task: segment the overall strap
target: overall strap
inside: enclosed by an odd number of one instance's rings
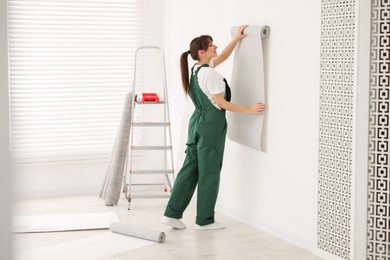
[[[208,64],[204,64],[202,65],[197,68],[196,69],[196,70],[194,75],[194,71],[196,64],[194,64],[191,70],[191,75],[193,75],[197,76],[199,71],[202,67],[209,67],[209,66]]]
[[[204,64],[196,68],[196,64],[191,68],[191,73],[190,88],[188,93],[192,100],[197,110],[204,110],[210,106],[211,105],[212,105],[210,101],[205,94],[201,89],[199,85],[198,78],[198,74],[199,70],[203,67],[208,67],[208,64]]]

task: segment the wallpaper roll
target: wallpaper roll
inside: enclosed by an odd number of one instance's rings
[[[130,225],[117,222],[112,222],[110,225],[110,229],[112,232],[130,236],[148,240],[153,241],[160,243],[161,243],[165,242],[166,238],[166,236],[164,232],[153,230],[146,228],[135,226]]]
[[[268,26],[249,26],[243,31],[247,36],[238,43],[235,49],[233,68],[231,80],[232,99],[231,102],[247,106],[257,103],[265,103],[264,82],[264,71],[263,58],[262,39],[269,36],[270,30]],[[234,141],[261,151],[261,139],[264,115],[251,115],[229,112],[229,110],[227,116],[228,126],[228,138]],[[231,27],[231,36],[234,37],[237,32],[237,26]]]
[[[99,193],[99,197],[105,200],[105,205],[110,206],[117,205],[120,197],[121,190],[122,184],[122,180],[125,168],[129,143],[130,128],[131,124],[132,106],[132,93],[128,93],[125,98],[121,119],[118,129],[115,141],[111,155],[108,167],[102,184]]]

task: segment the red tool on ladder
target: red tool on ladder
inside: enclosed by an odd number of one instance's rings
[[[160,100],[157,94],[155,93],[142,93],[142,103],[144,103],[148,101],[151,102],[160,103]]]

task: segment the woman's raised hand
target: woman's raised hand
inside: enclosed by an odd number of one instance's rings
[[[250,25],[240,25],[237,30],[236,38],[240,40],[241,39],[246,37],[246,34],[244,34],[244,30]]]

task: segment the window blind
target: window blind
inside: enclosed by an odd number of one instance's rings
[[[47,162],[61,160],[97,159],[109,157],[113,144],[122,112],[125,95],[131,90],[132,82],[134,50],[142,44],[143,32],[143,5],[137,0],[8,0],[8,22],[10,73],[11,150],[16,162]]]

